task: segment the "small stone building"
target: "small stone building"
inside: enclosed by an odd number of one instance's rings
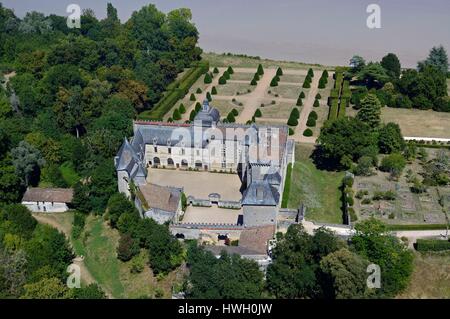
[[[73,197],[73,189],[51,188],[28,188],[24,195],[22,200],[22,204],[26,206],[30,211],[35,212],[54,213],[65,212],[69,209],[69,205],[72,203]]]

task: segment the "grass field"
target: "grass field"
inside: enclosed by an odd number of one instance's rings
[[[306,64],[298,62],[281,61],[277,61],[269,59],[258,59],[250,57],[244,57],[233,55],[226,55],[214,53],[203,53],[202,56],[204,59],[209,61],[211,67],[227,67],[230,65],[234,67],[250,68],[248,67],[256,68],[260,63],[265,67],[278,67],[294,69],[307,69],[311,67],[322,70],[326,68],[329,69],[334,69],[334,67],[326,67],[318,64],[314,65]]]
[[[434,298],[450,299],[450,252],[442,252],[440,253],[415,253],[414,269],[410,285],[405,292],[397,297],[403,299],[419,298],[436,299]]]
[[[450,113],[438,112],[430,110],[406,109],[402,109],[386,107],[382,109],[382,120],[385,122],[394,122],[399,124],[404,136],[413,137],[423,137],[446,138],[450,138]]]
[[[295,103],[277,102],[279,103],[273,104],[275,105],[269,104],[265,105],[265,106],[260,108],[262,112],[262,116],[261,120],[264,121],[264,119],[269,118],[280,119],[284,121],[287,121],[288,117],[289,117],[290,113],[295,106]],[[301,108],[302,107],[298,107],[300,112]]]
[[[344,173],[338,173],[318,170],[310,158],[311,153],[314,147],[313,145],[296,144],[296,161],[292,170],[292,176],[289,194],[288,208],[298,208],[301,203],[306,204],[306,219],[312,221],[330,223],[342,223],[341,199],[341,193],[339,189],[344,175]]]
[[[230,111],[234,108],[240,113],[242,112],[243,108],[243,106],[236,105],[236,104],[231,101],[227,100],[213,100],[211,103],[212,107],[213,106],[219,111],[222,118],[226,117]],[[239,104],[239,97],[237,97],[236,100]]]
[[[74,242],[74,248],[78,255],[83,255],[85,263],[91,274],[100,285],[110,291],[113,297],[118,298],[131,298],[148,297],[152,298],[159,294],[166,298],[170,298],[171,294],[172,285],[180,282],[183,276],[183,269],[181,268],[171,273],[162,279],[158,280],[153,274],[150,268],[146,265],[143,272],[138,274],[132,274],[130,271],[130,262],[125,263],[118,260],[116,256],[116,249],[120,236],[117,230],[111,229],[101,217],[88,216],[85,230],[86,237]]]
[[[243,93],[247,92],[248,89],[253,90],[254,88],[248,83],[249,84],[240,83],[226,82],[228,83],[223,85],[219,85],[215,88],[217,88],[218,95],[228,96],[232,96],[236,95],[237,92]]]

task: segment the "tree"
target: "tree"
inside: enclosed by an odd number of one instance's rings
[[[257,117],[262,117],[262,113],[260,109],[259,108],[255,111],[254,116]]]
[[[367,220],[357,223],[355,227],[356,233],[352,239],[352,245],[358,254],[372,263],[378,265],[381,270],[381,289],[376,289],[374,293],[381,297],[393,297],[407,287],[413,270],[413,256],[411,251],[396,237],[387,233],[386,226],[380,221],[372,218]]]
[[[309,68],[308,73],[307,74],[309,78],[313,78],[314,77],[314,73],[312,68]]]
[[[405,142],[402,135],[401,130],[398,124],[394,123],[389,123],[383,126],[382,126],[379,132],[378,145],[381,152],[386,154],[402,152],[405,147]]]
[[[380,169],[383,171],[391,173],[391,177],[397,178],[401,176],[402,172],[406,165],[406,161],[404,157],[399,153],[392,153],[382,159]]]
[[[216,67],[214,67],[213,72],[213,73],[218,74],[219,72],[218,68]]]
[[[26,142],[22,140],[17,147],[11,150],[12,160],[14,166],[19,177],[23,179],[26,186],[30,185],[37,185],[39,179],[40,169],[45,163],[45,161],[42,157],[41,153],[35,148]]]
[[[192,93],[190,96],[190,101],[196,101],[196,98],[194,94]]]
[[[234,71],[232,67],[230,65],[227,69],[228,74],[230,74],[230,75],[234,73]]]
[[[178,109],[180,114],[182,114],[186,113],[186,109],[183,103],[181,103]]]
[[[270,85],[271,87],[275,87],[278,86],[278,80],[276,76],[271,80]]]
[[[206,97],[209,102],[213,101],[212,100],[211,93],[209,92],[207,92]]]
[[[180,113],[178,109],[175,109],[173,113],[173,117],[172,115],[173,120],[175,120],[176,121],[181,119],[181,117]]]
[[[77,289],[73,289],[73,291],[72,295],[74,299],[106,299],[106,296],[104,291],[100,288],[98,284],[94,283],[92,283],[85,287],[82,287]]]
[[[326,159],[328,163],[331,160],[338,164],[344,156],[350,157],[353,161],[357,161],[361,157],[366,155],[371,156],[378,154],[377,141],[376,134],[372,133],[370,127],[365,123],[355,118],[339,118],[335,120],[325,122],[321,130],[318,140],[321,152],[321,158]]]
[[[0,247],[0,296],[3,298],[19,298],[23,291],[23,285],[26,283],[27,261],[25,252],[22,250],[18,250],[12,251],[4,247]]]
[[[205,84],[209,84],[212,83],[212,79],[209,73],[206,73],[204,78],[204,82]]]
[[[225,85],[227,83],[227,79],[223,76],[222,75],[219,79],[219,85]]]
[[[227,116],[227,118],[226,118],[229,123],[234,123],[235,121],[235,117],[233,113],[234,112],[230,112]]]
[[[366,65],[366,61],[360,56],[356,55],[352,57],[350,61],[350,65],[352,68],[352,73],[355,74],[356,74],[362,70]]]
[[[305,93],[303,92],[305,91],[302,91],[299,96],[299,98],[301,98],[302,99],[306,97]]]
[[[313,104],[314,107],[319,107],[320,105],[320,101],[317,99],[316,98]]]
[[[448,65],[449,65],[447,53],[444,47],[441,45],[442,46],[434,47],[432,48],[427,59],[423,62],[419,62],[418,68],[423,69],[425,65],[430,65],[434,67],[444,74],[446,75],[448,72]]]
[[[217,90],[215,86],[213,86],[211,90],[211,94],[213,95],[217,95]]]
[[[281,67],[278,67],[277,72],[276,70],[276,74],[278,77],[283,75],[283,71],[282,71]]]
[[[376,128],[380,125],[381,119],[381,104],[376,95],[372,94],[368,94],[361,102],[361,108],[358,113],[356,117],[363,122],[367,123],[372,129]]]
[[[117,254],[118,258],[122,261],[129,261],[132,257],[137,255],[139,252],[139,246],[138,242],[133,239],[130,234],[122,234],[120,238],[119,243],[117,250]]]
[[[323,274],[323,284],[326,297],[336,299],[345,299],[364,298],[369,294],[366,282],[367,276],[366,270],[369,263],[367,260],[361,257],[345,248],[343,248],[330,254],[323,258],[320,263],[320,269]]]
[[[297,106],[303,106],[303,102],[301,98],[298,98],[296,105]]]
[[[390,78],[385,69],[381,65],[380,63],[375,63],[371,62],[358,72],[357,76],[358,80],[365,82],[368,88],[381,88],[386,83],[390,80]]]
[[[16,173],[16,169],[9,160],[0,161],[0,202],[2,203],[9,204],[19,202],[23,193],[24,189],[22,181],[20,177]]]
[[[63,284],[60,279],[56,278],[45,278],[37,282],[28,284],[24,286],[25,293],[19,298],[24,299],[66,299],[70,298],[70,292],[66,285]]]
[[[393,53],[389,53],[384,57],[383,58],[381,62],[381,66],[387,71],[388,75],[395,79],[399,79],[401,72],[401,66],[400,61],[397,56]]]
[[[372,171],[373,165],[373,158],[368,156],[364,156],[359,159],[357,164],[355,168],[353,169],[353,173],[358,176],[370,176],[374,174],[373,169]]]

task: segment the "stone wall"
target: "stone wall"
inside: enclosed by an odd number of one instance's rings
[[[68,208],[67,204],[63,203],[53,202],[54,203],[48,202],[27,202],[23,201],[22,204],[27,207],[30,211],[35,212],[56,213],[65,212],[69,209]]]

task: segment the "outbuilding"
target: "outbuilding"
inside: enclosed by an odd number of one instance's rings
[[[73,189],[53,188],[28,188],[24,195],[22,200],[22,204],[26,206],[30,211],[34,212],[53,213],[66,212],[72,202],[73,198]]]

